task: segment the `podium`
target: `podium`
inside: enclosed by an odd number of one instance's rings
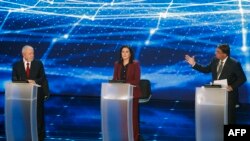
[[[102,83],[101,90],[101,104],[102,126],[102,135],[103,141],[132,141],[134,140],[133,135],[133,120],[132,116],[133,106],[133,85],[122,83]]]
[[[37,93],[39,85],[26,83],[8,83],[6,84],[5,93],[5,127],[6,137],[7,141],[38,141],[37,124]]]
[[[224,125],[228,124],[228,94],[226,89],[224,88],[212,88],[198,87],[200,88],[196,88],[195,105],[195,110],[196,130],[196,141],[223,141],[224,139]]]

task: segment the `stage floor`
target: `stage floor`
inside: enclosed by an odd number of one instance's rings
[[[55,96],[54,96],[51,97],[45,104],[46,136],[46,140],[54,140],[77,141],[95,141],[102,140],[101,129],[100,104],[100,99],[96,98],[86,97]],[[140,104],[140,129],[141,135],[144,140],[153,141],[177,141],[181,140],[190,141],[195,141],[195,129],[194,102],[190,101],[179,101],[157,100],[151,100],[149,103]],[[237,110],[237,124],[250,124],[250,104],[244,104]],[[5,141],[4,124],[4,98],[2,93],[0,96],[0,139]]]

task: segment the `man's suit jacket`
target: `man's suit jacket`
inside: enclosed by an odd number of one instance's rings
[[[229,56],[224,64],[219,80],[226,79],[227,79],[228,83],[233,89],[232,93],[231,91],[230,93],[238,94],[238,89],[245,81],[246,83],[246,77],[244,73],[240,63],[234,59],[230,57]],[[202,66],[196,63],[193,67],[193,69],[197,70],[204,73],[208,73],[212,72],[212,81],[217,80],[217,67],[220,60],[214,57],[210,64],[206,66]]]
[[[140,82],[140,66],[138,62],[137,61],[133,61],[135,62],[129,64],[127,70],[126,75],[127,79],[126,77],[126,83],[131,83],[129,84],[137,86],[135,87],[133,93],[134,91],[134,98],[139,98],[141,96],[141,92],[139,84]],[[114,69],[113,80],[121,80],[121,72],[122,64],[117,62],[115,62]]]
[[[39,90],[39,94],[43,94],[44,96],[42,97],[48,97],[49,95],[49,89],[48,82],[45,75],[44,68],[44,67],[41,61],[37,60],[33,60],[31,63],[30,74],[30,80],[33,80],[38,84],[42,86],[42,89]],[[26,81],[27,79],[26,73],[23,60],[21,60],[13,64],[12,73],[12,81]]]

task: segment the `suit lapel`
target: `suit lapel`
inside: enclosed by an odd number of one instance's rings
[[[33,60],[30,65],[30,78],[34,78],[32,77],[33,75],[32,71],[33,73],[34,71],[34,67],[35,69],[34,62]]]
[[[129,75],[130,77],[129,73],[130,75],[131,65],[133,65],[129,63],[127,67],[126,78],[128,81],[129,79]]]
[[[213,79],[216,80],[217,80],[217,67],[219,62],[218,59],[216,59],[214,64],[213,65],[213,69],[212,67],[213,71],[212,69],[213,75]]]
[[[117,77],[119,81],[121,79],[120,75],[121,77],[121,64],[119,63],[117,69],[118,73],[117,74],[118,76]]]
[[[22,75],[23,73],[24,75],[26,80],[26,77],[27,79],[26,72],[23,60],[21,60],[20,63],[21,66],[20,67],[21,71],[20,69]]]

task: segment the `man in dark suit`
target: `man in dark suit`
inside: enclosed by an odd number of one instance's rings
[[[215,55],[216,57],[212,59],[212,60],[209,65],[205,66],[200,65],[195,62],[194,55],[192,58],[188,55],[185,56],[186,61],[192,66],[192,68],[196,70],[204,73],[208,73],[212,72],[212,80],[220,80],[227,79],[228,85],[227,89],[228,93],[228,123],[233,125],[236,121],[236,108],[235,108],[238,98],[239,92],[238,94],[238,89],[245,81],[246,83],[246,77],[244,73],[240,63],[236,60],[230,57],[230,49],[229,45],[225,44],[222,44],[217,47]]]
[[[38,135],[39,141],[40,141],[44,140],[45,134],[44,115],[44,100],[48,98],[49,94],[49,92],[48,83],[45,75],[44,68],[42,62],[38,60],[34,60],[34,51],[33,47],[27,45],[22,48],[22,53],[23,59],[13,64],[12,75],[12,81],[26,81],[30,83],[41,85],[41,88],[38,89],[37,102],[37,117]]]

